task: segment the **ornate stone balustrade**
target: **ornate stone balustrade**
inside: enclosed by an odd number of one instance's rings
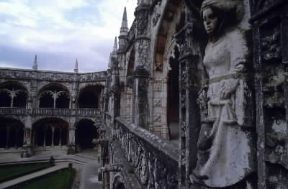
[[[21,108],[9,108],[11,107],[5,108],[6,107],[1,107],[0,110],[0,115],[24,115],[31,114],[31,109]]]
[[[178,161],[178,150],[172,147],[172,145],[167,142],[160,139],[160,138],[146,130],[128,123],[124,119],[117,118],[113,132],[113,139],[119,140],[121,146],[125,153],[126,158],[131,164],[134,169],[134,173],[138,178],[142,185],[148,188],[177,188],[178,182],[177,183]]]
[[[20,108],[0,108],[0,115],[23,115],[42,116],[61,116],[68,117],[72,116],[85,117],[91,117],[100,116],[100,111],[97,109],[84,108],[82,109],[63,109],[43,108],[32,109]]]
[[[16,69],[2,68],[0,74],[0,78],[11,79],[39,80],[52,81],[60,81],[65,82],[63,81],[72,82],[78,79],[80,82],[99,81],[105,81],[106,79],[106,72],[85,73],[81,74],[70,73],[66,72],[46,71],[35,71],[23,69]]]

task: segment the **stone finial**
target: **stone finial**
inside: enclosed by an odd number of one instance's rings
[[[35,55],[34,60],[34,62],[32,68],[34,70],[38,70],[38,66],[37,55]]]
[[[113,52],[117,52],[117,47],[118,49],[117,45],[118,47],[117,42],[117,37],[115,37],[114,41]]]
[[[78,71],[78,60],[76,59],[74,70],[75,73],[78,73],[79,69]]]
[[[126,7],[124,7],[123,17],[122,18],[122,22],[120,30],[120,36],[123,35],[127,35],[128,33],[128,25],[127,14]]]
[[[112,52],[110,54],[108,66],[110,69],[112,66],[112,59],[116,57],[117,57],[117,51],[118,47],[117,42],[117,37],[115,37],[114,42],[114,44]]]

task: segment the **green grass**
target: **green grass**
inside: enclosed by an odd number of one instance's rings
[[[25,183],[22,183],[13,187],[9,188],[12,189],[70,189],[72,185],[73,179],[75,174],[75,170],[73,169],[65,168],[50,174],[43,176],[39,178],[34,179]]]
[[[27,174],[40,170],[47,168],[51,166],[51,164],[47,163],[31,163],[27,164],[23,164],[11,165],[6,165],[0,166],[0,183],[5,181],[13,179]]]

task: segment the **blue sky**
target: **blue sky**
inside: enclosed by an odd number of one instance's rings
[[[124,6],[127,6],[128,19],[129,27],[134,18],[134,9],[138,0],[0,0],[0,67],[32,68],[34,55],[38,54],[38,68],[42,70],[73,71],[76,58],[78,59],[79,67],[79,72],[91,72],[105,70],[107,69],[109,54],[113,47],[114,37],[119,35],[119,33]]]

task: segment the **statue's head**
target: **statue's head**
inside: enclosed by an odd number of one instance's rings
[[[212,35],[216,32],[218,27],[219,27],[219,17],[216,15],[215,10],[210,7],[206,7],[208,8],[203,9],[202,15],[204,24],[204,27],[208,35]]]
[[[204,24],[205,29],[207,33],[209,36],[213,36],[221,34],[225,29],[233,26],[237,24],[242,19],[243,13],[243,2],[240,0],[231,0],[227,1],[223,0],[204,0],[201,7],[201,12]]]

